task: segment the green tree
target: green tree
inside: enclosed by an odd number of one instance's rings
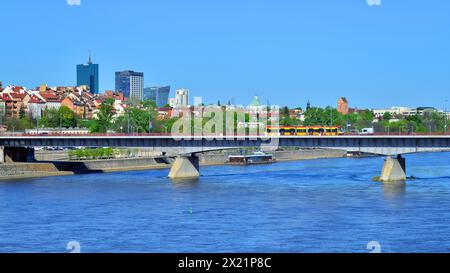
[[[391,114],[392,113],[387,112],[385,114],[384,112],[383,119],[383,120],[388,121],[392,119],[393,118]]]
[[[136,108],[132,108],[127,111],[130,119],[130,123],[132,128],[132,131],[136,133],[148,133],[149,131],[149,127],[150,117],[151,113],[149,111]]]
[[[61,127],[66,128],[73,128],[77,127],[78,123],[78,118],[76,114],[66,106],[62,106],[57,109],[51,108],[53,109],[47,109],[45,110],[41,119],[39,122],[41,127],[53,128],[57,128]]]
[[[304,125],[306,126],[321,125],[325,125],[327,120],[324,109],[316,107],[312,107],[312,108],[307,109],[304,114],[305,116]]]
[[[67,128],[73,128],[77,127],[78,122],[78,118],[74,112],[72,111],[67,107],[64,106],[59,108],[59,115],[61,116],[62,122],[62,127]]]
[[[158,107],[155,101],[151,100],[145,100],[142,104],[144,108],[151,109],[157,109]]]
[[[21,119],[25,118],[26,114],[24,105],[22,105],[19,110],[19,119]]]
[[[374,120],[374,115],[372,111],[368,110],[364,110],[359,112],[358,112],[356,116],[357,116],[356,123],[355,121],[355,126],[357,130],[360,130],[364,128],[371,128]]]
[[[105,133],[112,127],[112,123],[114,115],[114,100],[112,99],[108,99],[100,105],[100,109],[97,115],[95,122],[91,125],[90,130],[93,133]]]

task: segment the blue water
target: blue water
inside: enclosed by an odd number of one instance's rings
[[[188,181],[173,183],[166,178],[167,170],[84,175],[0,182],[0,252],[68,252],[65,247],[70,240],[80,242],[82,252],[369,252],[366,245],[371,241],[379,242],[383,252],[450,252],[450,153],[407,155],[408,174],[419,178],[404,185],[387,186],[370,180],[374,176],[379,175],[383,159],[378,157],[362,159],[328,159],[245,167],[220,166],[201,168],[202,176],[197,182]]]

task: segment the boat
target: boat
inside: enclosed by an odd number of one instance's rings
[[[244,165],[242,166],[261,164],[268,164],[275,163],[276,159],[275,161],[273,154],[267,154],[263,152],[254,152],[253,154],[243,155],[230,155],[228,159],[227,164],[234,165]]]

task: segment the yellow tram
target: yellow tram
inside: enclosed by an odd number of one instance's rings
[[[267,135],[270,136],[336,136],[343,135],[344,133],[341,128],[342,127],[336,126],[267,126]]]

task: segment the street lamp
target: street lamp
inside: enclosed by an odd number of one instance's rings
[[[59,115],[60,125],[60,134],[62,134],[62,115],[60,111]]]
[[[153,125],[152,120],[152,116],[150,111],[149,120],[149,135],[152,131]]]
[[[448,102],[447,98],[445,101],[445,114],[444,112],[445,118],[445,123],[444,127],[445,129],[445,133],[447,133],[448,123],[448,111],[447,113],[448,109],[447,108]]]
[[[330,105],[330,123],[331,121],[330,127],[334,126],[333,125],[333,109]]]

